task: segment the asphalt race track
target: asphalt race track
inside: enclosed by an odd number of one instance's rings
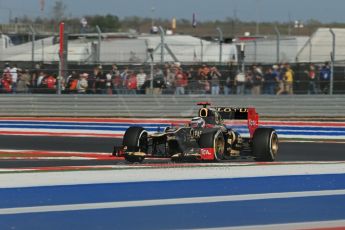
[[[57,137],[35,136],[0,136],[0,149],[27,150],[39,150],[60,151],[93,152],[112,152],[113,144],[121,144],[121,139],[103,138],[71,137]],[[279,155],[277,160],[282,162],[295,161],[341,161],[345,160],[345,144],[337,143],[322,143],[288,142],[281,142],[279,148]],[[36,167],[65,166],[109,165],[109,160],[0,160],[0,168]],[[125,164],[125,162],[116,162],[116,164]]]
[[[113,145],[121,143],[121,139],[103,138],[36,136],[10,136],[0,135],[0,158],[1,196],[6,198],[0,205],[0,215],[1,229],[155,229],[229,229],[290,229],[344,229],[345,221],[344,152],[345,143],[319,143],[281,142],[278,163],[257,163],[247,159],[218,163],[173,163],[168,159],[145,159],[144,164],[130,164],[121,158],[111,156]],[[223,217],[226,212],[230,218]]]

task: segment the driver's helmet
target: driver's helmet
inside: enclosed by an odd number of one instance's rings
[[[200,117],[196,117],[192,118],[190,125],[193,128],[204,128],[206,123],[204,119]]]

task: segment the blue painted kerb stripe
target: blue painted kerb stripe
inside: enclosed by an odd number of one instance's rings
[[[329,174],[325,175],[309,175],[287,176],[279,176],[248,178],[212,179],[186,180],[145,182],[116,183],[104,184],[82,185],[50,186],[44,187],[10,188],[0,189],[0,196],[7,199],[0,199],[0,208],[29,206],[65,204],[76,203],[86,203],[103,202],[160,199],[213,196],[234,195],[264,193],[306,191],[345,189],[345,174]]]

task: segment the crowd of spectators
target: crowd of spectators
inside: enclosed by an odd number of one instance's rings
[[[288,63],[284,64],[276,64],[270,67],[264,69],[260,66],[254,65],[244,73],[239,70],[235,77],[234,84],[236,88],[236,94],[251,94],[255,95],[266,94],[272,95],[289,94],[294,94],[294,88],[295,72]],[[309,68],[302,73],[306,76],[301,78],[304,79],[308,82],[307,94],[328,94],[329,92],[331,70],[328,62],[318,67],[319,68],[317,72],[315,64],[310,64]]]
[[[252,65],[242,72],[238,67],[236,71],[219,71],[216,66],[201,65],[198,68],[194,67],[182,68],[179,63],[173,63],[162,66],[153,68],[153,72],[147,70],[139,67],[134,69],[127,67],[118,68],[115,64],[107,70],[103,69],[102,66],[95,66],[92,71],[73,71],[65,78],[58,78],[56,73],[43,70],[38,66],[33,71],[18,68],[15,63],[14,65],[6,64],[1,76],[0,87],[2,93],[57,93],[59,87],[61,93],[92,94],[174,94],[178,95],[193,94],[208,94],[217,95],[222,94],[226,95],[233,94],[237,94],[241,95],[246,94],[258,95],[263,94],[294,94],[294,80],[295,74],[289,64],[276,64],[272,66],[264,67],[257,65]],[[312,64],[302,73],[306,75],[308,86],[307,92],[310,94],[323,93],[328,93],[330,76],[331,74],[329,64],[326,63],[318,68]]]

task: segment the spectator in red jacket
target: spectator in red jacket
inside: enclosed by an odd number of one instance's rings
[[[315,68],[313,64],[311,64],[309,68],[309,71],[307,71],[308,81],[308,94],[315,94],[317,93],[316,86],[316,75]]]
[[[10,93],[12,89],[11,85],[12,83],[12,79],[11,74],[9,70],[10,69],[5,69],[5,73],[4,71],[1,81],[2,88],[2,92],[9,93]]]
[[[56,75],[54,76],[50,74],[49,75],[45,77],[42,81],[42,85],[45,90],[41,92],[48,93],[55,93],[56,91]]]
[[[184,73],[183,72],[181,68],[176,68],[175,81],[175,87],[176,85],[175,94],[178,95],[184,95],[185,93],[185,87],[187,86],[188,82],[186,74]]]
[[[56,76],[50,75],[48,75],[44,80],[47,88],[50,89],[55,89],[56,87]]]
[[[137,76],[133,71],[129,71],[128,74],[129,75],[127,81],[127,86],[128,94],[136,94],[137,86]]]

